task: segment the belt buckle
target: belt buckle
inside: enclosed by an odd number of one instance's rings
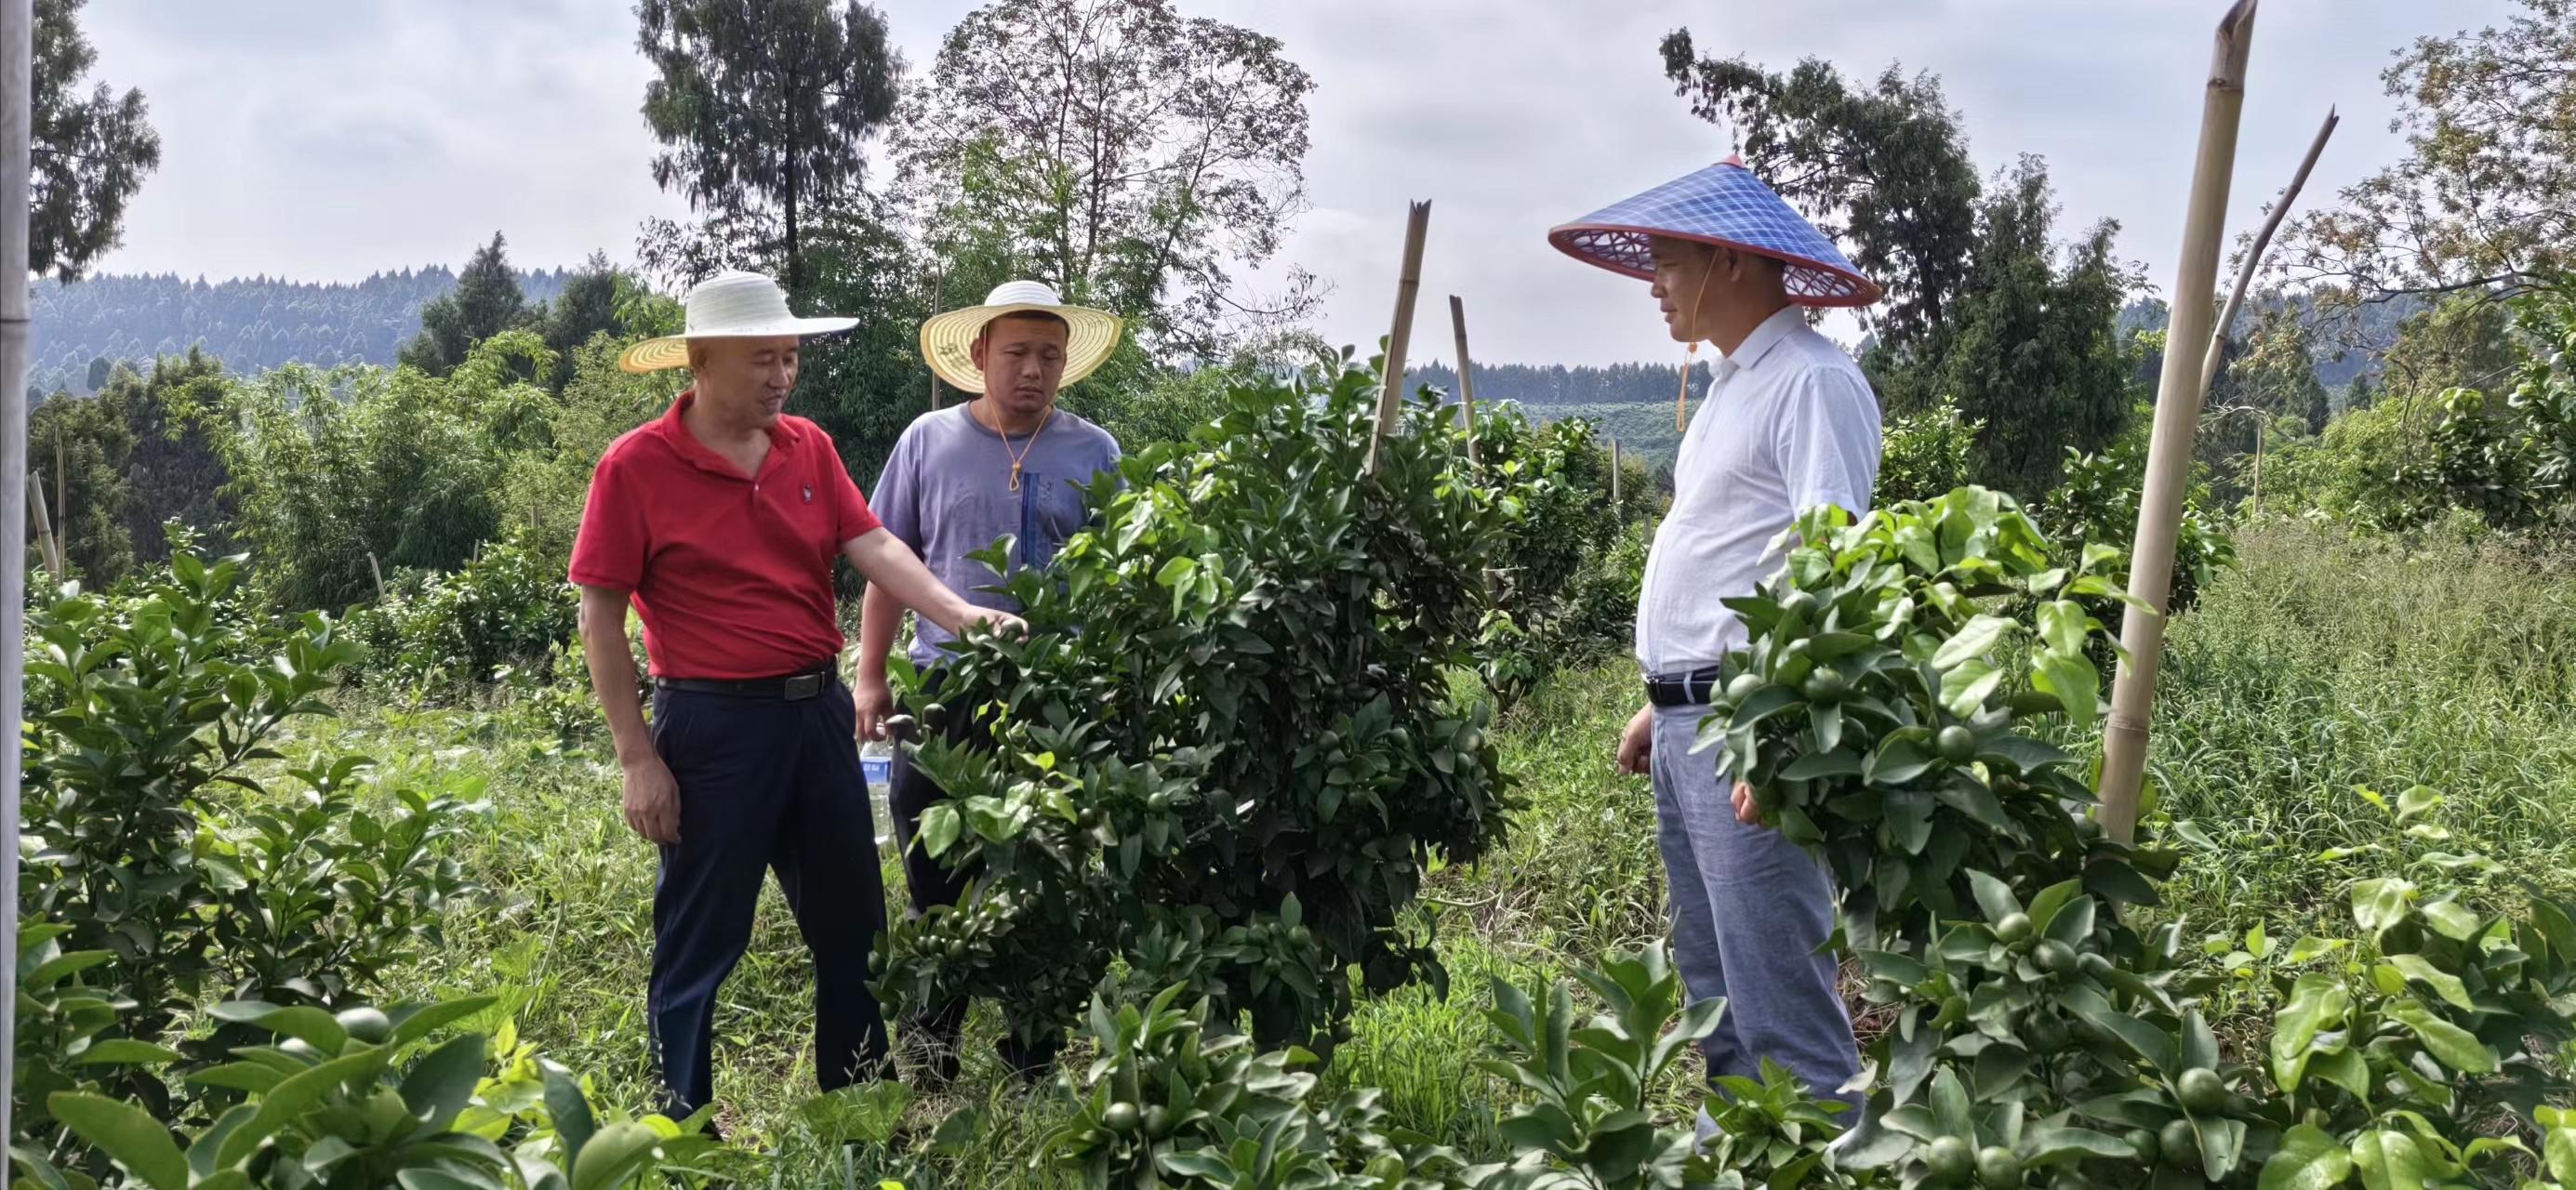
[[[809,673],[788,677],[783,684],[782,697],[788,701],[800,701],[816,697],[821,691],[825,675],[818,673]]]

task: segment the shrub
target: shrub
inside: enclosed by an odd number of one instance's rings
[[[1977,440],[1985,421],[1962,419],[1954,398],[1944,393],[1932,406],[1896,417],[1886,424],[1874,502],[1880,504],[1931,499],[1968,483],[1975,470]]]
[[[1573,418],[1532,425],[1511,407],[1480,415],[1478,431],[1482,483],[1510,493],[1518,511],[1487,571],[1495,606],[1481,632],[1477,650],[1488,686],[1506,707],[1516,702],[1543,675],[1623,648],[1630,638],[1643,574],[1646,537],[1660,494],[1647,483],[1642,466],[1626,460],[1618,506],[1609,501],[1611,456],[1589,419]]]
[[[544,556],[516,535],[488,545],[461,571],[427,578],[352,616],[352,631],[367,644],[370,680],[451,692],[491,681],[505,669],[518,674],[552,675],[554,652],[574,637],[579,601],[558,560]]]
[[[978,637],[947,658],[936,691],[906,681],[904,705],[934,728],[964,713],[992,731],[991,743],[921,743],[917,762],[950,796],[924,812],[919,845],[945,862],[981,861],[985,874],[968,902],[900,924],[880,945],[881,995],[908,1007],[961,996],[998,997],[1011,1029],[1031,1040],[1066,1027],[1115,961],[1143,988],[1185,984],[1226,1019],[1249,1010],[1257,1038],[1327,1051],[1353,1000],[1346,970],[1357,965],[1371,990],[1445,978],[1428,942],[1399,926],[1433,857],[1470,863],[1500,836],[1508,803],[1484,709],[1452,706],[1447,686],[1487,608],[1479,571],[1504,536],[1507,497],[1470,481],[1450,419],[1426,400],[1411,405],[1367,478],[1376,380],[1358,369],[1289,386],[1264,381],[1234,390],[1229,412],[1181,446],[1150,447],[1122,464],[1123,489],[1097,492],[1099,526],[1066,542],[1050,571],[1023,571],[1007,584],[1034,630],[1025,640]]]

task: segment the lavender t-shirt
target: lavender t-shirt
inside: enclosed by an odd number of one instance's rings
[[[992,589],[1003,577],[969,555],[987,549],[1003,536],[1014,538],[1010,570],[1047,564],[1064,541],[1087,524],[1087,506],[1075,483],[1089,484],[1097,473],[1116,469],[1121,451],[1108,431],[1058,407],[1033,440],[1015,435],[1009,444],[960,405],[921,415],[900,436],[867,503],[889,531],[910,546],[939,580],[974,604],[1015,611],[1015,601]],[[935,661],[949,633],[918,617],[911,659],[923,667]],[[1012,458],[1025,447],[1018,491],[1010,487]]]

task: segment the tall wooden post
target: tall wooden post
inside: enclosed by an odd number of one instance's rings
[[[15,989],[18,983],[18,920],[22,761],[23,663],[27,515],[27,352],[30,309],[28,216],[33,84],[33,0],[0,0],[0,643],[0,724],[12,725],[0,745],[0,988]],[[15,1086],[16,1012],[0,1013],[0,1086]],[[0,1097],[0,1136],[14,1136],[8,1097]],[[0,1163],[0,1190],[7,1185],[7,1163]]]
[[[1471,360],[1461,298],[1455,294],[1449,297],[1455,334],[1461,408],[1465,431],[1465,448],[1471,463],[1480,463]]]
[[[1410,204],[1395,311],[1387,347],[1384,378],[1376,422],[1362,474],[1375,475],[1382,441],[1391,432],[1400,410],[1405,374],[1405,359],[1419,285],[1421,260],[1431,204],[1427,201]]]
[[[34,520],[40,551],[52,576],[52,581],[58,583],[68,579],[61,544],[54,530],[44,493],[41,473],[31,473],[28,477],[27,488],[30,501],[29,510]]]
[[[2128,655],[2115,681],[2100,778],[2101,822],[2107,835],[2122,842],[2133,838],[2148,740],[2154,684],[2164,637],[2178,524],[2204,392],[2205,354],[2190,349],[2210,342],[2218,270],[2257,0],[2237,0],[2218,24],[2204,96],[2204,110],[2173,296],[2173,318],[2160,380],[2129,580],[2129,592],[2147,605],[2127,608],[2121,640]]]
[[[1610,496],[1615,521],[1624,522],[1623,505],[1621,492],[1623,467],[1621,446],[1614,436],[1610,441],[1611,470],[1610,479]]]
[[[929,385],[929,408],[935,411],[942,407],[942,391],[938,374],[935,368],[930,370]],[[935,316],[940,312],[943,275],[934,273],[931,308],[931,314]]]

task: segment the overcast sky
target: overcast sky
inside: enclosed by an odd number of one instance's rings
[[[1271,32],[1316,79],[1307,178],[1311,201],[1282,254],[1331,282],[1323,329],[1338,343],[1374,343],[1389,318],[1406,200],[1434,199],[1423,308],[1463,295],[1480,360],[1585,363],[1674,357],[1643,285],[1573,263],[1545,246],[1545,228],[1727,155],[1726,131],[1692,118],[1663,78],[1656,44],[1671,28],[1689,26],[1703,53],[1742,53],[1775,70],[1814,55],[1864,77],[1894,62],[1940,75],[1985,171],[2027,152],[2046,157],[2063,205],[2062,235],[2105,217],[2121,221],[2120,251],[2169,289],[2216,0],[1179,0],[1183,9]],[[102,264],[109,271],[354,280],[381,269],[456,261],[497,227],[521,266],[575,265],[594,248],[628,259],[641,219],[685,212],[646,172],[654,146],[637,111],[645,81],[628,0],[91,0],[83,19],[100,53],[94,76],[145,91],[164,142],[164,160],[130,208],[124,246]],[[2289,173],[2330,103],[2347,117],[2307,194],[2314,203],[2397,155],[2378,73],[2411,38],[2501,21],[2510,0],[2263,0],[2230,231],[2246,229]],[[895,36],[919,69],[967,0],[883,0]],[[1414,355],[1450,356],[1446,317],[1427,318]]]

